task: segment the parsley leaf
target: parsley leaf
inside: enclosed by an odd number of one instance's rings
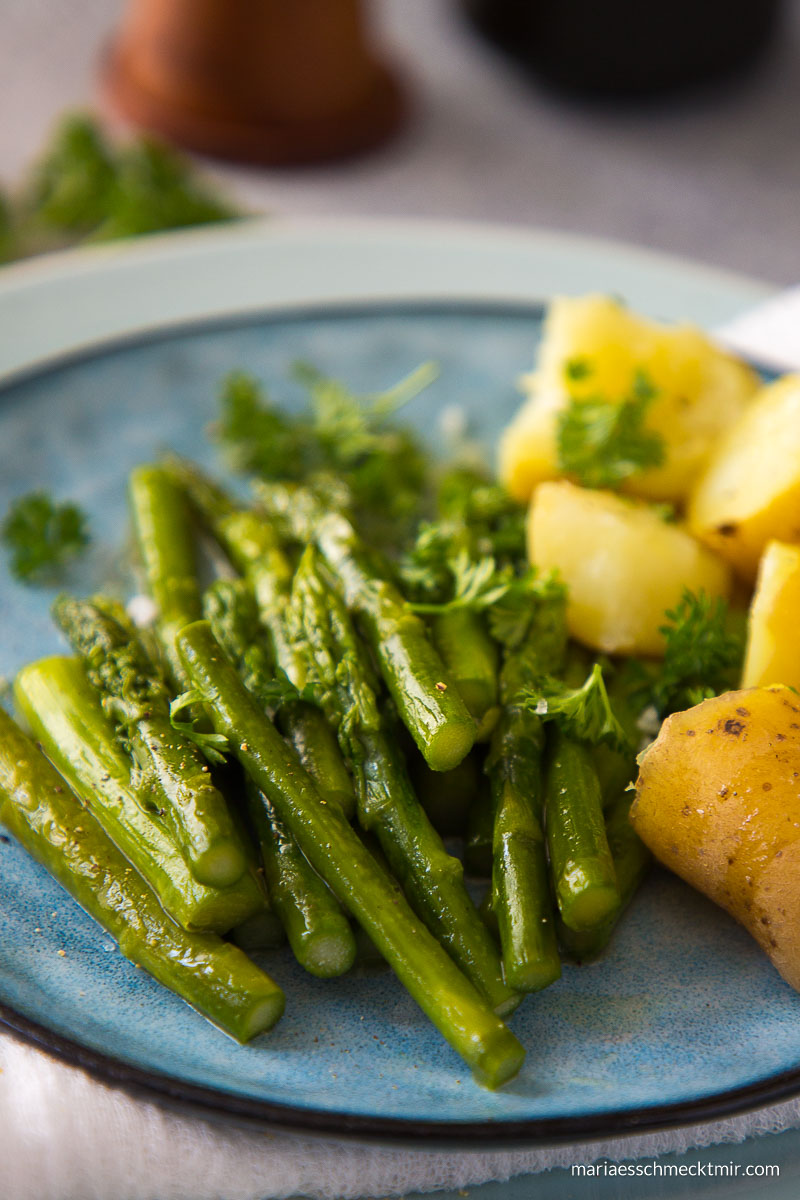
[[[61,120],[40,160],[34,166],[22,201],[31,221],[45,229],[67,237],[84,236],[98,226],[106,218],[115,184],[116,170],[111,150],[94,120],[82,114],[72,114]]]
[[[445,565],[452,578],[452,596],[442,603],[424,602],[410,602],[409,607],[415,612],[428,614],[439,613],[468,608],[474,611],[489,609],[506,594],[513,581],[508,569],[498,570],[493,556],[484,556],[476,560],[472,560],[466,549],[462,549],[452,558],[447,560]]]
[[[220,391],[221,418],[214,430],[216,438],[224,444],[235,470],[250,472],[268,478],[300,479],[312,464],[308,460],[312,434],[307,422],[285,414],[273,406],[261,385],[253,376],[239,370],[223,378]]]
[[[11,505],[0,530],[0,536],[11,553],[11,571],[22,582],[45,581],[56,574],[58,569],[84,549],[89,541],[85,513],[74,503],[56,504],[45,491],[37,491],[19,497]]]
[[[10,204],[4,193],[0,190],[0,263],[10,260],[14,256],[15,240],[14,222]]]
[[[545,722],[555,720],[567,735],[594,744],[606,744],[622,752],[631,750],[629,740],[621,724],[613,712],[606,688],[601,665],[596,662],[581,688],[571,688],[563,681],[547,675],[520,691],[517,701],[541,718]]]
[[[294,374],[309,391],[309,409],[296,416],[273,407],[258,381],[242,372],[228,377],[223,386],[221,419],[215,433],[230,452],[234,467],[267,479],[300,482],[325,489],[335,476],[339,493],[345,492],[352,518],[369,540],[390,545],[402,542],[408,535],[408,523],[419,518],[427,491],[430,458],[411,432],[390,425],[389,417],[436,376],[433,364],[424,364],[387,392],[360,398],[341,382],[327,377],[307,364],[296,364]]]
[[[652,702],[661,715],[691,707],[726,690],[736,686],[744,654],[744,631],[731,630],[727,603],[721,598],[712,598],[702,591],[697,594],[685,589],[678,607],[665,613],[666,623],[660,627],[666,643],[663,665],[652,691]]]
[[[576,356],[567,360],[564,365],[564,372],[567,379],[573,382],[578,382],[590,377],[593,371],[590,360],[582,356]]]
[[[170,147],[150,137],[141,137],[120,151],[114,166],[113,184],[109,190],[102,221],[93,234],[92,240],[102,241],[228,220],[240,215],[227,202],[220,198],[206,182],[197,176],[190,163]]]
[[[198,688],[192,688],[171,701],[169,711],[171,727],[197,746],[206,758],[213,765],[225,763],[224,752],[229,749],[228,738],[223,734],[196,730],[195,721],[180,721],[177,714],[188,708],[202,703],[203,697]]]
[[[560,663],[567,643],[566,616],[566,587],[552,571],[542,576],[534,569],[530,569],[522,576],[516,579],[499,601],[495,603],[487,616],[491,635],[509,652],[517,651],[527,641],[533,640],[538,644],[543,664],[548,658]],[[542,664],[540,671],[547,672],[552,668]]]
[[[640,370],[635,374],[630,395],[617,404],[600,397],[572,397],[557,419],[557,445],[559,471],[575,477],[583,486],[597,488],[616,488],[632,475],[663,464],[665,456],[665,445],[660,435],[646,429],[645,424],[648,409],[657,393],[646,373]]]

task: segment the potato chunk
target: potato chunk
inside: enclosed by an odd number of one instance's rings
[[[747,648],[742,679],[742,687],[755,687],[781,683],[800,689],[800,547],[774,541],[768,544],[760,563],[757,586],[749,611]]]
[[[611,653],[657,655],[663,652],[663,636],[659,631],[666,610],[678,605],[684,588],[714,596],[727,596],[730,582],[728,568],[678,525],[666,523],[649,506],[605,492],[583,489],[565,481],[542,483],[533,495],[528,520],[528,546],[531,562],[543,570],[556,568],[568,588],[567,620],[571,635],[592,648]]]
[[[637,372],[644,371],[657,390],[646,425],[662,437],[667,452],[664,464],[631,478],[625,490],[647,498],[683,501],[720,434],[740,416],[759,384],[750,368],[722,351],[698,330],[688,325],[667,326],[642,318],[607,296],[593,295],[578,298],[558,297],[550,305],[536,371],[524,379],[529,398],[502,436],[499,449],[499,473],[502,482],[517,499],[525,502],[538,482],[558,477],[556,434],[557,416],[572,396],[618,403],[629,397]]]
[[[775,539],[791,543],[800,542],[800,375],[785,377],[761,390],[751,405],[720,443],[692,493],[688,508],[689,525],[695,534],[729,561],[746,580],[755,578],[759,560],[767,541]]]
[[[787,982],[800,990],[800,698],[784,687],[731,692],[669,717],[642,762],[630,818],[637,832],[654,854],[668,867],[727,910],[755,937]]]

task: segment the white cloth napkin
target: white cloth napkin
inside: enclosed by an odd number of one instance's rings
[[[463,1187],[602,1158],[618,1160],[742,1141],[748,1137],[800,1127],[800,1099],[718,1122],[608,1141],[510,1151],[449,1151],[387,1147],[348,1140],[334,1140],[243,1130],[233,1125],[184,1117],[102,1085],[7,1036],[0,1036],[0,1196],[5,1200],[269,1200],[300,1195],[321,1200],[399,1196],[410,1192]],[[772,299],[717,332],[718,338],[731,348],[779,370],[800,370],[800,287]]]
[[[784,372],[800,370],[800,285],[780,293],[728,323],[716,331],[717,338],[730,348],[765,367]]]

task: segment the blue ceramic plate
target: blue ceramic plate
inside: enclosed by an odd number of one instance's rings
[[[477,435],[491,443],[518,403],[514,380],[529,366],[541,330],[541,301],[552,291],[608,290],[655,314],[714,324],[765,295],[758,285],[616,247],[519,233],[408,226],[289,229],[248,225],[228,232],[153,240],[138,247],[69,256],[8,270],[0,281],[0,456],[0,511],[20,492],[41,486],[78,500],[90,513],[95,547],[73,586],[85,589],[124,581],[125,481],[128,468],[168,447],[213,462],[205,431],[215,414],[217,381],[234,367],[255,372],[287,407],[301,400],[286,376],[294,359],[305,358],[367,392],[388,385],[425,358],[441,363],[440,379],[408,407],[407,418],[435,443],[443,409],[460,405]],[[304,1128],[432,1138],[573,1138],[699,1119],[789,1094],[800,1088],[800,1001],[733,921],[675,879],[655,872],[626,917],[605,960],[591,968],[566,968],[560,983],[524,1004],[511,1023],[530,1053],[520,1077],[495,1095],[482,1090],[389,974],[321,982],[304,975],[283,952],[265,963],[287,992],[287,1014],[273,1033],[241,1048],[120,956],[109,938],[7,837],[0,844],[0,1004],[7,1025],[102,1076],[221,1112]],[[24,662],[61,646],[47,615],[52,594],[14,585],[4,571],[0,577],[0,674],[10,676]]]

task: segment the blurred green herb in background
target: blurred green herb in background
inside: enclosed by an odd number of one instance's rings
[[[78,243],[102,241],[232,219],[242,214],[198,175],[191,163],[168,146],[144,135],[121,147],[111,144],[93,117],[72,113],[61,120],[45,149],[15,192],[0,196],[0,262]]]

